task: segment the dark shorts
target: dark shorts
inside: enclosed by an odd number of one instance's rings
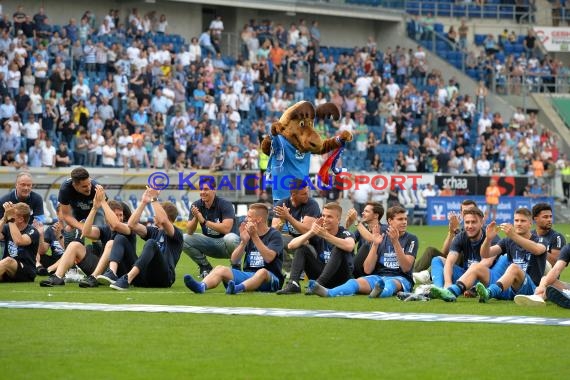
[[[86,246],[86,254],[83,260],[76,265],[87,275],[91,275],[95,270],[98,264],[102,252],[100,244],[94,244]]]
[[[40,258],[40,262],[43,267],[47,269],[50,266],[56,263],[61,257],[62,256],[43,255],[41,255]]]
[[[30,266],[22,263],[16,260],[17,262],[17,269],[16,273],[14,277],[10,277],[4,273],[2,280],[6,282],[33,282],[36,275],[36,271],[34,266]]]

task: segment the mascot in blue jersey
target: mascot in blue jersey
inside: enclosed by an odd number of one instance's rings
[[[331,118],[335,120],[340,120],[340,109],[333,103],[326,103],[315,108],[309,101],[300,101],[286,110],[278,121],[271,125],[271,136],[266,136],[261,144],[261,151],[269,156],[267,171],[272,188],[274,202],[289,197],[292,184],[295,179],[305,179],[309,174],[310,158],[311,154],[324,154],[333,152],[328,158],[319,172],[319,178],[324,184],[329,184],[329,171],[332,170],[336,175],[338,170],[335,166],[345,143],[352,140],[351,132],[343,131],[337,136],[323,141],[314,128],[315,117],[322,119]]]

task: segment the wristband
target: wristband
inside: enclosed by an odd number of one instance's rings
[[[15,218],[13,217],[9,219],[7,219],[7,223],[14,223],[15,222]]]
[[[156,198],[151,198],[151,203],[158,201],[158,198],[154,197]]]

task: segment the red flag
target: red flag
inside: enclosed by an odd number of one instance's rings
[[[335,166],[338,159],[343,148],[339,147],[340,148],[335,149],[327,159],[321,167],[318,173],[318,176],[325,185],[329,185],[329,171]]]

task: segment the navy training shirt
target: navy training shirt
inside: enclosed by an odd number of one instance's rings
[[[22,235],[28,235],[31,240],[31,244],[24,246],[19,246],[14,242],[10,232],[10,227],[6,224],[3,228],[2,232],[4,236],[4,250],[3,259],[9,257],[30,267],[35,268],[36,260],[36,255],[38,251],[39,243],[39,233],[32,225],[27,225],[21,232]]]
[[[61,186],[58,197],[58,202],[63,205],[70,205],[73,211],[73,217],[79,221],[86,219],[90,211],[93,207],[93,200],[96,192],[95,188],[98,182],[94,180],[91,180],[91,191],[89,195],[85,195],[77,191],[73,186],[71,178],[67,178]]]
[[[372,274],[383,276],[403,276],[413,285],[413,280],[412,276],[413,266],[408,272],[404,272],[400,267],[394,247],[387,235],[386,234],[377,249],[378,259],[375,270]],[[418,240],[416,236],[406,231],[398,240],[406,255],[410,255],[416,258],[418,247]]]
[[[318,218],[321,216],[321,211],[318,203],[313,198],[309,198],[308,202],[304,204],[299,205],[298,207],[293,207],[290,197],[279,201],[276,206],[284,206],[290,209],[290,213],[293,218],[298,221],[302,222],[304,217],[307,216]],[[291,236],[296,237],[301,235],[289,222],[285,222],[286,225]]]
[[[11,202],[14,204],[22,202],[27,204],[31,210],[31,214],[29,219],[28,224],[33,224],[34,218],[38,218],[42,222],[44,222],[44,212],[43,201],[40,195],[33,191],[30,194],[26,199],[22,201],[17,197],[16,191],[15,189],[0,198],[0,218],[4,216],[5,209],[1,206],[6,202]]]
[[[546,258],[547,254],[546,251],[540,255],[535,255],[517,245],[514,241],[509,238],[504,238],[499,241],[498,245],[500,246],[502,252],[507,254],[511,262],[517,265],[530,276],[535,285],[539,284],[545,270]],[[532,233],[530,239],[535,242],[539,242],[539,237],[534,233]],[[546,248],[546,241],[542,243]]]
[[[209,221],[216,223],[220,223],[226,219],[231,219],[233,222],[235,218],[235,211],[233,205],[228,201],[217,196],[216,195],[210,208],[206,208],[205,202],[201,199],[197,200],[191,204],[197,207],[205,219],[204,224],[200,223],[203,235],[213,238],[221,238],[225,235],[213,229],[206,227],[206,222]],[[190,214],[190,221],[194,218],[193,214]]]
[[[155,226],[149,226],[147,229],[147,233],[144,240],[154,239],[156,242],[161,252],[165,257],[167,261],[169,269],[169,273],[171,284],[173,284],[175,280],[175,268],[180,258],[183,246],[183,233],[176,227],[174,227],[174,235],[170,238],[165,231],[160,229]]]
[[[250,238],[244,249],[245,253],[243,261],[244,265],[244,272],[255,272],[260,269],[264,268],[271,272],[279,279],[280,283],[283,283],[282,266],[284,245],[281,233],[272,227],[270,227],[267,233],[260,237],[261,240],[267,248],[276,252],[275,258],[270,262],[266,262],[256,246]]]
[[[475,241],[470,239],[464,230],[456,235],[452,241],[449,252],[455,252],[463,255],[463,269],[468,269],[472,265],[481,261],[480,249],[486,237],[486,231],[482,229],[482,234],[481,238]],[[501,240],[496,235],[489,245],[496,245]]]

